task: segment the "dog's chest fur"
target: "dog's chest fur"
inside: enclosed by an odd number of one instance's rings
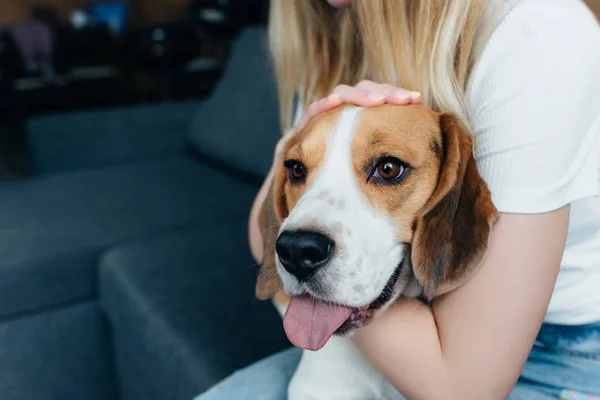
[[[406,400],[387,380],[360,352],[354,345],[349,337],[333,336],[323,348],[315,352],[303,351],[302,357],[288,389],[288,400]],[[273,302],[276,308],[283,318],[287,307],[281,299],[275,298]]]

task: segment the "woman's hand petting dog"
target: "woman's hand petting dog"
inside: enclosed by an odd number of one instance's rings
[[[332,109],[343,104],[352,104],[357,106],[370,107],[386,104],[401,105],[416,104],[420,104],[422,99],[420,93],[397,87],[387,84],[381,84],[367,80],[363,80],[354,86],[344,85],[338,85],[329,96],[320,100],[314,102],[307,108],[295,127],[296,132],[300,130],[316,115]]]

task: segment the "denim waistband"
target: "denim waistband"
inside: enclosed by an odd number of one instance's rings
[[[539,332],[532,350],[521,376],[527,381],[549,388],[557,390],[570,390],[585,394],[600,396],[600,322],[591,324],[570,326],[544,323]]]
[[[536,339],[535,346],[536,347],[558,354],[570,355],[592,359],[600,360],[600,322],[583,325],[573,325],[543,324]]]

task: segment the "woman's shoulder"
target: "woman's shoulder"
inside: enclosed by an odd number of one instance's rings
[[[600,112],[600,26],[590,10],[579,0],[519,0],[498,24],[471,76],[466,96],[470,122],[476,137],[475,156],[482,174],[492,189],[497,203],[504,211],[517,212],[547,210],[579,198],[599,194]]]
[[[598,33],[598,21],[595,15],[583,0],[494,0],[492,2],[503,1],[505,13],[501,13],[501,20],[499,21],[499,27],[504,24],[516,26],[526,22],[529,27],[533,28],[532,33],[536,31],[542,32],[546,29],[551,28],[558,32],[568,33],[567,28],[572,28],[576,30],[584,29]],[[558,27],[553,23],[559,23]]]
[[[526,47],[534,47],[539,51],[556,49],[561,45],[568,44],[569,49],[600,49],[600,26],[596,17],[583,0],[494,0],[503,2],[503,9],[497,17],[495,28],[483,53],[493,53],[499,47],[519,44]]]
[[[600,89],[600,41],[600,26],[595,16],[582,0],[506,0],[505,6],[510,8],[498,22],[472,72],[467,91],[467,100],[470,106],[476,107],[483,102],[488,102],[490,97],[505,98],[549,86],[546,90],[535,92],[540,96],[548,94],[548,90],[565,95],[572,94],[579,98],[586,93],[594,91],[594,97],[600,103],[600,97],[596,95]]]

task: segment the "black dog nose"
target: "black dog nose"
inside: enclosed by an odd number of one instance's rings
[[[329,259],[334,243],[330,238],[318,232],[300,231],[285,231],[281,233],[276,242],[276,251],[281,263],[286,270],[300,280],[306,279],[320,267]]]

